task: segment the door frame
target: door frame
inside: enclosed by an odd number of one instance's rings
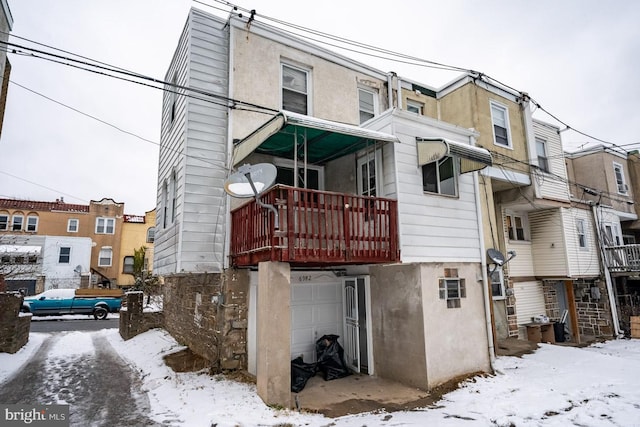
[[[365,337],[366,341],[367,367],[367,375],[374,375],[373,345],[372,344],[373,340],[371,312],[370,279],[368,275],[358,275],[352,276],[344,277],[342,281],[343,309],[343,331],[346,331],[347,326],[346,317],[346,310],[345,287],[347,281],[354,281],[356,284],[356,289],[359,293],[359,280],[361,280],[364,287],[364,299],[365,303],[363,307],[358,304],[358,310],[360,314],[364,310],[365,318],[365,323],[364,327],[366,332]],[[360,342],[358,342],[358,355],[360,355]],[[362,366],[362,361],[359,361],[359,365]],[[363,330],[360,326],[359,331]],[[344,333],[345,339],[346,339],[346,333]],[[345,351],[346,349],[346,341],[345,342]]]

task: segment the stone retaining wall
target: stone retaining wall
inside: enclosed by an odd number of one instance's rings
[[[120,312],[119,329],[121,337],[125,340],[130,339],[142,333],[154,328],[164,328],[164,316],[163,312],[143,312],[143,300],[144,296],[142,292],[129,292],[124,295],[123,300],[123,306]]]
[[[31,317],[30,313],[26,315],[19,312],[23,302],[23,296],[18,293],[9,292],[7,293],[0,293],[0,352],[15,353],[27,343],[29,337]]]

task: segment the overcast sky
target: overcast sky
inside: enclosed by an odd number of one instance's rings
[[[396,0],[392,2],[329,0],[314,3],[286,0],[240,0],[233,3],[260,14],[417,57],[482,72],[527,93],[552,114],[582,132],[628,148],[640,147],[638,99],[640,95],[640,2],[633,0],[610,2],[587,0],[422,1]],[[62,196],[66,202],[83,204],[106,197],[125,203],[125,213],[141,214],[155,207],[160,116],[162,92],[39,59],[9,54],[12,66],[11,81],[0,145],[0,197],[52,201]],[[15,21],[12,34],[162,80],[191,6],[225,17],[227,13],[187,0],[8,0]],[[459,73],[445,72],[341,52],[368,64],[437,87],[455,78]],[[591,140],[574,132],[562,132],[565,149],[572,150]],[[20,85],[112,125],[103,124],[16,85]],[[552,118],[538,111],[534,117],[557,124]],[[12,36],[10,42],[37,47]],[[202,0],[217,7],[223,7],[212,0]],[[114,126],[138,136],[115,130]]]

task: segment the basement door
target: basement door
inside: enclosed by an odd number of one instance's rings
[[[367,314],[368,300],[367,295],[369,287],[367,277],[355,277],[344,279],[343,284],[344,330],[344,337],[343,341],[345,364],[353,371],[359,373],[371,373],[369,367],[369,357],[370,353],[369,348],[368,325],[370,323]]]

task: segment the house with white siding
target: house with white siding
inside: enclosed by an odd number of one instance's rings
[[[290,360],[302,355],[305,362],[315,362],[315,341],[327,334],[339,335],[347,366],[354,372],[391,379],[426,390],[459,376],[492,369],[493,345],[478,171],[493,163],[489,151],[477,146],[478,132],[415,113],[400,101],[402,81],[395,73],[382,72],[259,22],[233,15],[227,21],[192,8],[166,77],[168,85],[163,104],[154,264],[154,272],[164,276],[246,271],[248,293],[237,297],[249,307],[246,317],[246,369],[257,377],[258,393],[268,404],[290,405]],[[275,165],[275,186],[263,189],[255,199],[232,199],[223,189],[244,165]],[[192,318],[196,328],[206,316],[201,296],[197,293]],[[216,295],[217,307],[229,305]]]

